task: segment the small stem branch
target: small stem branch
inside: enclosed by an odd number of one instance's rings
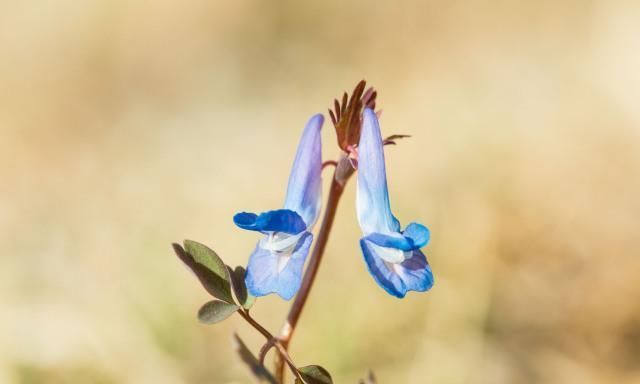
[[[338,162],[333,160],[329,160],[322,163],[322,169],[323,169],[329,166],[337,166]]]
[[[261,363],[264,367],[264,361],[267,354],[271,348],[273,348],[278,341],[277,339],[269,339],[261,348],[259,353],[259,357],[260,365]]]
[[[324,215],[322,223],[302,281],[301,287],[291,307],[287,318],[281,330],[279,338],[281,345],[285,352],[287,351],[293,334],[298,322],[316,277],[334,220],[340,198],[344,190],[346,183],[354,170],[349,161],[348,156],[343,155],[336,164]],[[284,370],[285,360],[277,356],[275,363],[275,375],[279,383],[284,383]],[[284,352],[279,356],[287,356]]]
[[[293,374],[302,381],[302,378],[299,373],[295,364],[289,355],[286,347],[267,330],[248,314],[247,310],[241,309],[238,312],[245,320],[257,330],[267,339],[267,343],[262,348],[260,352],[260,363],[263,365],[264,357],[270,348],[275,346],[279,353],[279,358],[286,362]],[[279,379],[277,383],[282,383]]]
[[[292,359],[291,359],[285,346],[283,346],[280,342],[276,342],[274,346],[278,349],[280,358],[285,360],[291,371],[301,382],[304,382],[295,364]],[[279,383],[283,383],[282,381]]]
[[[240,309],[238,312],[244,319],[264,336],[267,340],[271,340],[275,337],[267,330],[263,327],[254,319],[243,309]]]

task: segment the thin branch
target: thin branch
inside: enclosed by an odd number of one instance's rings
[[[322,163],[322,169],[326,168],[328,166],[334,166],[334,167],[338,165],[338,162],[334,160],[329,160]]]
[[[259,354],[259,360],[262,365],[264,365],[264,361],[269,350],[274,347],[278,340],[274,339],[269,339],[261,348]]]
[[[246,321],[263,335],[267,339],[267,343],[261,348],[260,355],[260,362],[264,367],[264,359],[268,350],[275,346],[279,353],[279,354],[286,362],[294,376],[302,381],[303,380],[295,364],[289,355],[286,347],[267,330],[254,319],[250,315],[245,309],[240,309],[238,312]],[[278,383],[283,383],[282,379],[277,378]]]
[[[332,181],[323,219],[314,247],[309,259],[309,263],[305,272],[300,289],[294,300],[285,323],[282,328],[279,337],[280,343],[285,352],[286,352],[316,277],[333,223],[340,198],[344,190],[345,185],[349,178],[353,173],[353,169],[350,164],[347,156],[342,156],[336,167]],[[276,378],[280,383],[284,382],[284,364],[290,362],[277,358],[275,364],[275,372]],[[283,352],[281,356],[286,356]]]
[[[238,312],[245,320],[257,330],[268,340],[275,339],[273,335],[256,321],[256,320],[251,317],[247,311],[241,308]]]
[[[304,381],[299,372],[295,364],[288,353],[287,348],[280,343],[281,342],[277,342],[276,341],[275,346],[278,350],[280,354],[279,356],[283,357],[293,374],[302,382],[304,382]],[[282,383],[284,383],[283,376],[281,382]]]

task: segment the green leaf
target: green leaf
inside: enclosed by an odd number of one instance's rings
[[[322,367],[317,365],[312,365],[303,367],[297,369],[304,380],[306,384],[332,384],[333,382],[331,377],[328,371]]]
[[[273,376],[264,366],[260,364],[259,360],[254,356],[237,334],[234,333],[234,346],[238,354],[242,360],[249,368],[255,377],[261,382],[266,382],[272,384],[277,384],[276,380]]]
[[[229,266],[229,273],[231,277],[232,286],[237,300],[245,309],[250,309],[254,303],[256,298],[248,292],[245,282],[245,278],[246,270],[241,266],[237,266],[233,271]]]
[[[226,266],[215,252],[202,244],[189,240],[184,240],[184,249],[179,245],[174,243],[173,248],[178,257],[192,270],[208,293],[219,299],[233,304],[234,302],[231,293],[230,280]]]
[[[224,320],[230,316],[237,311],[240,307],[234,304],[230,304],[222,301],[216,300],[212,300],[203,305],[198,312],[198,319],[203,323],[208,324],[212,324],[217,323]]]

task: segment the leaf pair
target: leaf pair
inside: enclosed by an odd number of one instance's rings
[[[247,310],[253,305],[255,298],[248,293],[244,281],[245,271],[243,267],[237,266],[234,270],[224,264],[221,258],[212,250],[206,246],[195,241],[184,240],[184,248],[174,242],[173,247],[176,254],[180,259],[196,276],[207,292],[219,300],[213,300],[204,304],[198,312],[198,319],[202,322],[208,324],[216,323],[226,319],[242,307]],[[236,301],[232,295],[232,288],[235,295]]]
[[[198,319],[204,324],[213,324],[224,320],[242,308],[248,311],[255,301],[255,297],[248,293],[245,281],[246,270],[240,266],[233,269],[226,265],[216,253],[205,245],[189,240],[184,240],[184,248],[178,244],[174,243],[173,248],[176,254],[180,259],[196,276],[207,292],[216,298],[204,304],[198,312]],[[275,379],[260,363],[237,335],[234,335],[236,348],[243,361],[249,366],[256,377],[261,381],[276,384]],[[316,365],[309,365],[297,369],[304,382],[296,378],[296,384],[333,384],[331,377],[324,368]]]

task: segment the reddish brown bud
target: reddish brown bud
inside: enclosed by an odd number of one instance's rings
[[[339,147],[345,152],[349,152],[349,148],[353,148],[358,145],[361,127],[362,113],[365,108],[375,109],[377,92],[371,87],[365,91],[366,82],[362,80],[357,85],[349,97],[346,92],[343,94],[341,102],[334,100],[334,110],[329,109],[329,115],[336,130],[337,138]]]

